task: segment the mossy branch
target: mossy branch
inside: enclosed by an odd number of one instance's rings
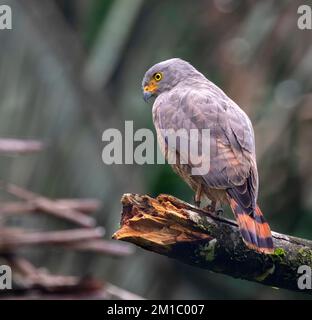
[[[207,212],[182,201],[172,196],[166,195],[160,195],[155,199],[146,195],[126,194],[122,197],[123,208],[120,229],[113,235],[114,239],[131,242],[143,248],[178,260],[196,267],[202,268],[274,287],[283,288],[312,294],[312,290],[299,290],[297,283],[299,275],[297,271],[300,265],[307,265],[312,267],[312,241],[297,238],[273,232],[273,238],[275,249],[274,254],[270,255],[260,254],[247,248],[242,241],[237,225],[234,221],[219,217],[212,216]]]

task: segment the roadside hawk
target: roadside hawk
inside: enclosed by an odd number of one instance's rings
[[[209,208],[211,213],[216,212],[216,207],[221,204],[229,204],[236,218],[243,239],[248,247],[262,253],[273,253],[273,244],[270,228],[257,204],[258,188],[258,176],[256,160],[254,134],[252,124],[245,112],[218,87],[187,62],[178,58],[174,58],[159,63],[150,68],[145,75],[142,84],[145,102],[152,96],[156,97],[153,107],[153,120],[157,133],[158,141],[161,150],[167,160],[176,155],[176,163],[171,164],[175,172],[179,174],[195,192],[195,203],[199,206],[201,198],[206,197],[211,201]],[[172,130],[177,131],[181,129],[191,132],[192,128],[198,130],[198,142],[199,146],[203,144],[202,129],[210,129],[210,154],[204,152],[194,155],[192,149],[181,149],[181,140],[174,150],[168,144],[168,139],[164,134],[165,130]],[[193,174],[195,165],[192,161],[181,161],[192,157],[204,163],[209,161],[209,168],[206,172]],[[188,134],[187,140],[190,146],[192,136]]]

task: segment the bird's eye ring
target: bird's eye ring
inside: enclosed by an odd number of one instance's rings
[[[158,82],[159,81],[161,80],[163,76],[162,73],[158,72],[153,75],[154,80]]]

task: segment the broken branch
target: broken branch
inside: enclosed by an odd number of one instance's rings
[[[160,195],[155,199],[145,195],[125,194],[122,199],[123,208],[120,229],[113,235],[114,239],[131,242],[143,248],[178,260],[194,266],[229,275],[236,278],[240,278],[271,286],[312,294],[311,290],[300,291],[297,284],[298,275],[297,270],[300,265],[309,265],[312,269],[312,241],[272,232],[275,250],[273,255],[261,254],[247,248],[243,242],[236,223],[231,220],[214,216],[203,210],[195,207],[172,196],[166,195]]]

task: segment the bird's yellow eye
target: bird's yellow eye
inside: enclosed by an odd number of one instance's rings
[[[158,72],[159,73],[155,73],[153,76],[154,80],[158,82],[159,81],[161,80],[163,76],[162,73]]]

